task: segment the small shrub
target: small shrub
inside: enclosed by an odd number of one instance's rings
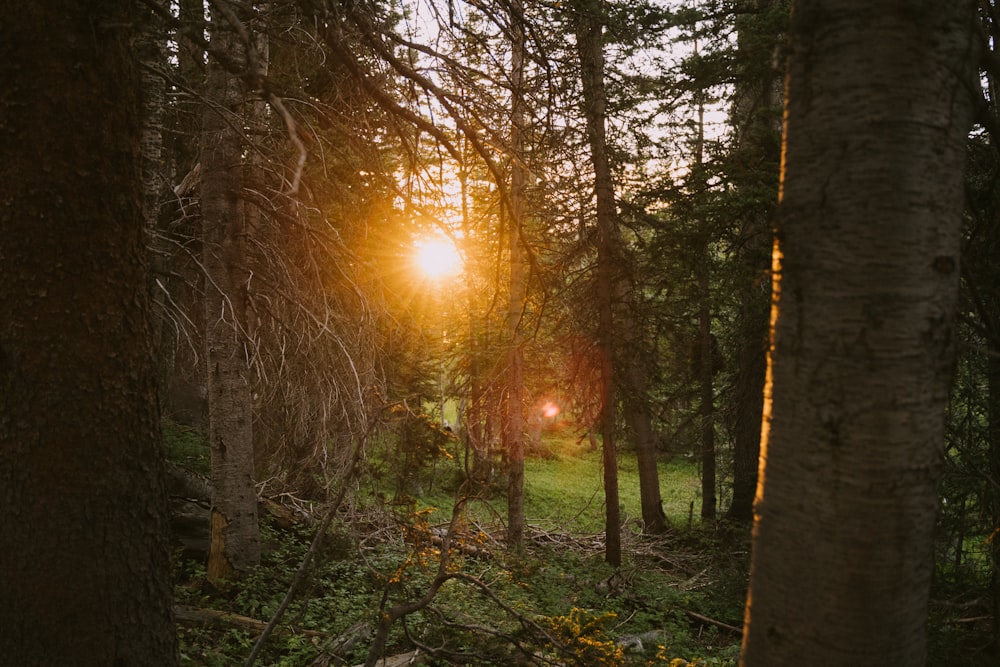
[[[605,632],[606,625],[618,616],[613,613],[601,613],[574,607],[568,615],[546,617],[541,624],[553,634],[557,642],[565,648],[568,658],[578,665],[592,667],[615,667],[622,664],[624,658],[622,648]]]

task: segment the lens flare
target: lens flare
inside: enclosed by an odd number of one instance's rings
[[[432,280],[438,280],[458,274],[462,267],[462,260],[454,244],[448,238],[435,236],[422,239],[415,242],[415,262],[418,269],[427,277]]]

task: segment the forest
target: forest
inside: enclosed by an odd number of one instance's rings
[[[7,3],[0,11],[0,444],[0,665],[377,667],[466,665],[704,667],[1000,665],[1000,56],[1000,7],[992,0],[85,0],[77,3]]]

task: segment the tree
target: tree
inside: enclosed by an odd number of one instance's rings
[[[510,140],[512,156],[510,163],[510,207],[508,219],[509,259],[510,270],[507,332],[509,348],[506,425],[504,430],[510,466],[510,475],[508,487],[508,543],[511,548],[518,550],[523,549],[524,515],[524,467],[525,445],[524,410],[524,352],[522,344],[522,325],[527,293],[527,272],[523,234],[525,219],[525,183],[527,175],[524,161],[525,107],[524,75],[525,43],[523,10],[520,0],[513,0],[510,9],[511,55],[511,99]]]
[[[775,243],[771,338],[765,394],[761,477],[757,493],[751,578],[746,611],[743,656],[745,665],[921,665],[926,655],[925,625],[932,568],[932,535],[951,362],[951,335],[956,301],[963,190],[962,169],[974,88],[974,2],[799,0],[792,9],[786,96],[783,176]]]
[[[253,425],[249,353],[252,343],[249,297],[251,275],[247,268],[249,232],[243,196],[243,147],[242,132],[244,104],[243,86],[236,73],[217,61],[218,54],[227,54],[237,65],[251,69],[249,46],[237,33],[237,17],[227,20],[216,13],[211,24],[213,55],[209,62],[205,95],[212,104],[205,108],[201,141],[201,207],[203,231],[203,264],[205,272],[205,357],[208,371],[209,427],[212,493],[211,532],[208,577],[215,582],[248,570],[259,562],[260,548],[253,452]],[[216,6],[224,16],[223,5]]]
[[[766,289],[771,239],[779,176],[782,93],[780,73],[774,62],[774,52],[787,26],[788,0],[747,0],[748,14],[736,17],[737,49],[732,61],[736,63],[734,99],[730,114],[735,136],[734,145],[725,158],[724,169],[733,188],[729,192],[728,211],[739,227],[733,232],[735,269],[728,272],[737,304],[736,322],[728,344],[735,367],[731,390],[735,397],[729,410],[733,445],[732,501],[726,514],[726,519],[749,524],[753,518],[753,499],[756,491],[767,349],[769,295]]]
[[[6,91],[0,103],[0,199],[0,483],[0,541],[3,551],[0,585],[0,641],[5,665],[177,665],[179,660],[172,614],[165,471],[156,400],[142,210],[140,73],[131,47],[132,28],[141,20],[135,2],[121,1],[56,4],[5,5],[0,22],[0,78]]]
[[[603,44],[604,16],[602,3],[591,0],[578,0],[573,7],[583,94],[582,101],[594,171],[597,227],[596,237],[597,265],[595,280],[598,306],[598,347],[600,356],[601,406],[600,424],[605,494],[606,530],[605,560],[614,567],[621,566],[621,534],[617,468],[617,454],[615,421],[616,379],[614,364],[615,336],[614,310],[617,279],[616,272],[620,264],[621,244],[606,136],[606,95],[604,83],[604,63]]]

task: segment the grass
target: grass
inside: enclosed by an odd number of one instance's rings
[[[529,524],[570,533],[594,534],[604,531],[604,513],[603,468],[600,450],[590,451],[588,444],[565,432],[547,433],[542,444],[547,455],[528,458],[525,462],[525,515]],[[673,526],[690,526],[692,507],[700,503],[700,489],[697,467],[693,462],[683,459],[660,461],[658,469],[663,510]],[[633,453],[626,451],[618,455],[619,498],[623,520],[627,521],[641,517],[637,462]],[[422,507],[434,507],[430,520],[435,523],[446,523],[455,497],[437,488],[433,493],[421,494],[419,500]],[[492,523],[489,516],[506,517],[506,499],[502,492],[473,506],[472,513],[483,523]]]
[[[164,418],[162,424],[163,440],[168,460],[180,466],[206,476],[210,475],[210,461],[209,448],[204,436],[195,429],[181,425],[171,420]]]
[[[603,469],[600,451],[587,451],[587,446],[578,446],[576,451],[563,447],[554,458],[529,459],[525,465],[525,480],[526,514],[529,522],[558,526],[570,532],[601,532],[604,527],[604,508]],[[658,470],[664,511],[673,525],[686,524],[691,502],[697,503],[699,496],[697,471],[693,464],[685,461],[660,462]],[[641,516],[637,463],[631,452],[622,452],[618,458],[619,499],[625,521]]]

